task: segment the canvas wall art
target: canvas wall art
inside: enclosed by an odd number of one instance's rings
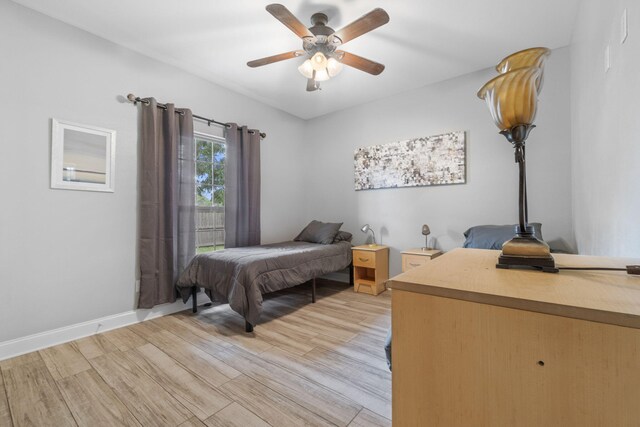
[[[466,135],[464,131],[457,131],[434,136],[424,137],[356,149],[354,154],[355,168],[355,190],[402,187],[461,184],[466,182]]]

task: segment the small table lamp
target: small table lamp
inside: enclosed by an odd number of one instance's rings
[[[374,231],[369,224],[364,224],[366,225],[362,226],[361,230],[363,233],[367,233],[370,231],[372,234],[373,240],[373,244],[371,245],[376,245],[375,233]]]
[[[428,236],[430,233],[430,229],[428,225],[427,224],[423,224],[422,229],[422,235],[426,236],[425,237],[425,246],[423,249],[423,250],[427,250],[429,249],[428,244]]]
[[[501,74],[484,85],[477,94],[479,98],[485,100],[495,123],[515,150],[515,160],[519,167],[519,221],[514,238],[504,243],[497,267],[501,268],[520,267],[531,267],[549,272],[557,272],[549,246],[534,235],[532,227],[528,225],[528,209],[526,181],[525,142],[531,130],[535,127],[534,122],[537,110],[537,96],[542,86],[544,61],[551,52],[547,48],[533,48],[518,52],[504,59],[496,68]]]

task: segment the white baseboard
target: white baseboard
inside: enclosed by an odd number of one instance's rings
[[[126,326],[177,312],[191,308],[191,299],[185,303],[179,301],[169,304],[160,305],[150,309],[139,309],[100,318],[35,334],[7,341],[0,342],[0,361],[45,348]],[[321,277],[340,282],[349,283],[349,274],[344,272],[333,272]],[[199,293],[198,306],[210,302],[204,293]]]
[[[0,361],[38,350],[99,333],[148,320],[191,308],[190,299],[186,304],[179,300],[173,303],[160,305],[150,309],[139,309],[100,318],[15,339],[0,343]],[[199,306],[210,301],[202,292],[199,298]]]

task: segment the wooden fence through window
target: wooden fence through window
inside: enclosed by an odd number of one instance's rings
[[[216,206],[196,206],[196,247],[211,246],[224,246],[224,228],[225,218],[224,207]]]

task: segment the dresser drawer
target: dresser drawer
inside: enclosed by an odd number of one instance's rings
[[[403,272],[408,270],[425,264],[430,261],[431,257],[427,256],[414,255],[406,254],[402,254],[402,270]]]
[[[362,267],[375,268],[376,262],[376,253],[372,251],[353,250],[353,265]]]

